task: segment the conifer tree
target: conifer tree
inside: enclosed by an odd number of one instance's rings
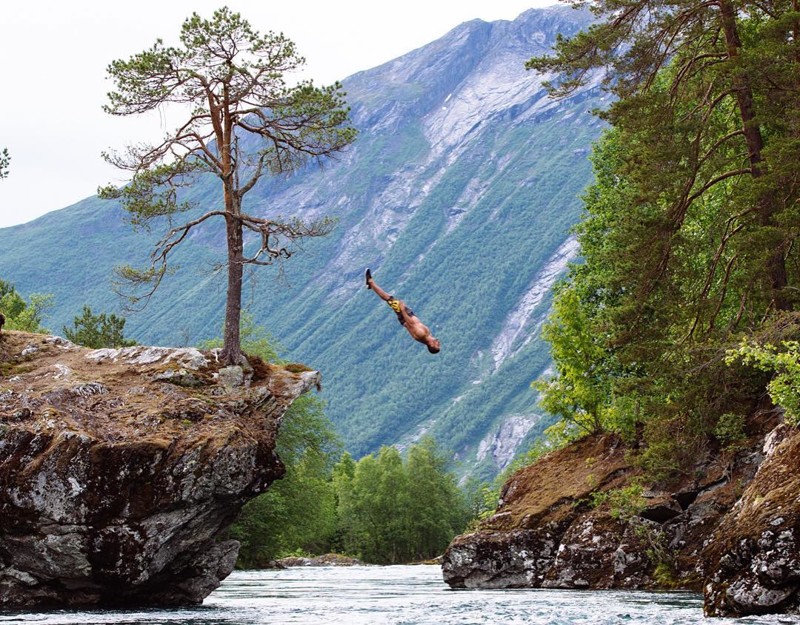
[[[136,345],[135,341],[124,338],[124,328],[126,321],[124,317],[118,317],[113,314],[107,316],[104,312],[98,315],[93,314],[89,306],[84,306],[81,315],[74,318],[73,323],[73,328],[63,327],[64,337],[79,345],[97,349],[122,347]]]
[[[792,241],[780,215],[797,201],[798,185],[786,162],[796,162],[799,151],[796,128],[798,116],[797,93],[799,72],[797,7],[787,1],[739,4],[731,0],[700,2],[643,1],[625,2],[602,0],[590,6],[600,19],[594,26],[572,38],[559,37],[553,57],[531,58],[527,67],[558,74],[551,86],[555,94],[566,94],[588,81],[595,70],[604,69],[606,86],[619,98],[603,115],[609,122],[651,127],[661,138],[647,154],[659,163],[671,162],[660,179],[672,181],[668,203],[643,246],[651,250],[642,287],[647,294],[667,274],[674,243],[692,205],[715,189],[735,184],[735,207],[729,229],[717,243],[722,254],[733,237],[750,239],[747,262],[758,262],[760,280],[766,287],[752,290],[767,294],[763,303],[749,300],[764,311],[792,309],[795,296],[789,286],[786,258]],[[713,263],[707,281],[725,280],[725,267]],[[773,135],[776,129],[793,127],[791,139]],[[735,125],[720,124],[721,118],[736,119]],[[686,141],[669,141],[677,134]]]
[[[319,88],[307,81],[289,88],[285,78],[305,63],[292,42],[281,34],[259,34],[239,15],[223,7],[207,21],[195,13],[181,26],[180,47],[166,47],[160,39],[146,51],[111,63],[107,72],[116,85],[104,110],[114,115],[129,116],[156,110],[165,105],[189,106],[186,120],[156,145],[133,145],[124,152],[104,154],[109,162],[134,175],[130,183],[120,188],[109,186],[100,190],[100,197],[120,199],[134,225],[147,225],[157,218],[172,218],[194,207],[180,191],[204,174],[216,177],[221,191],[221,204],[168,230],[152,252],[150,266],[144,270],[121,266],[118,273],[133,286],[132,301],[147,301],[166,274],[169,256],[198,226],[215,219],[223,221],[227,247],[227,283],[223,359],[230,364],[241,363],[240,321],[243,272],[245,265],[267,265],[292,254],[291,243],[304,237],[325,235],[332,225],[327,218],[306,223],[298,219],[286,221],[263,218],[245,211],[244,199],[264,175],[290,174],[310,161],[318,161],[342,150],[355,139],[356,132],[348,123],[348,111],[340,84]]]

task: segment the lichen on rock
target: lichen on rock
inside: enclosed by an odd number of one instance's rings
[[[589,436],[513,474],[502,488],[499,509],[472,532],[455,538],[444,554],[442,564],[444,580],[453,587],[482,588],[531,587],[603,589],[612,588],[684,589],[704,592],[706,615],[737,616],[765,613],[800,613],[800,442],[800,431],[780,423],[778,412],[769,409],[757,419],[762,430],[754,431],[748,443],[728,455],[709,456],[694,473],[667,489],[641,488],[641,500],[624,515],[608,505],[607,493],[619,492],[644,477],[631,463],[622,444],[612,435]]]
[[[234,569],[239,543],[221,538],[245,502],[261,493],[285,471],[273,448],[280,420],[294,399],[320,382],[317,371],[295,373],[268,364],[234,384],[227,377],[224,386],[217,376],[220,366],[212,354],[197,350],[139,346],[113,350],[87,350],[58,338],[4,331],[0,347],[0,527],[0,607],[123,605],[182,605],[199,603]]]
[[[786,425],[781,425],[768,436],[764,445],[764,461],[740,498],[711,535],[702,556],[708,563],[708,583],[704,586],[706,615],[734,616],[772,612],[800,613],[800,476],[797,469],[800,458],[800,433]]]

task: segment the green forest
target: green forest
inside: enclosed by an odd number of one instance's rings
[[[284,419],[292,433],[282,430],[279,454],[291,463],[285,477],[271,486],[266,493],[247,504],[230,534],[241,542],[238,565],[243,568],[261,568],[277,558],[290,555],[313,555],[333,552],[350,555],[366,563],[389,564],[425,561],[439,556],[455,535],[464,530],[473,512],[464,493],[457,486],[454,475],[447,471],[448,459],[438,452],[432,439],[427,438],[409,448],[404,458],[396,447],[385,446],[376,454],[370,454],[356,461],[346,451],[334,466],[326,466],[326,456],[312,446],[304,446],[298,455],[287,453],[287,442],[303,432],[302,426],[322,414],[317,404],[307,398],[296,403]]]
[[[576,229],[583,262],[575,263],[558,289],[545,335],[551,344],[557,375],[537,384],[547,410],[561,417],[569,437],[610,430],[638,446],[640,463],[652,478],[665,480],[685,474],[716,445],[726,445],[746,435],[748,421],[757,410],[780,406],[789,422],[797,422],[800,381],[797,344],[800,322],[797,312],[799,259],[795,243],[800,225],[800,13],[792,2],[736,3],[723,0],[711,3],[599,2],[595,7],[599,22],[573,38],[559,38],[555,56],[534,58],[527,64],[532,70],[557,72],[549,87],[556,98],[572,91],[599,69],[605,69],[606,87],[617,97],[612,105],[598,114],[610,125],[592,152],[595,182],[584,194],[584,213]]]
[[[288,469],[284,477],[271,485],[268,491],[247,504],[229,533],[241,543],[238,565],[243,568],[260,568],[278,558],[291,555],[343,553],[369,563],[392,564],[431,559],[441,554],[449,542],[483,511],[483,504],[476,494],[479,487],[473,484],[467,489],[459,488],[450,466],[450,459],[438,449],[433,438],[424,437],[402,453],[394,446],[383,446],[378,452],[355,460],[347,453],[324,411],[325,403],[315,396],[305,395],[294,402],[282,420],[275,450]],[[247,353],[271,362],[280,362],[280,347],[272,336],[245,314],[242,319],[242,346]],[[202,346],[206,348],[219,347],[222,341],[211,341]]]

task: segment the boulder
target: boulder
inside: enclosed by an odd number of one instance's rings
[[[626,493],[623,489],[643,478],[618,440],[609,435],[587,437],[513,474],[503,487],[497,511],[471,532],[455,538],[442,556],[443,579],[452,587],[484,588],[529,587],[601,589],[613,588],[680,589],[704,592],[706,614],[716,616],[740,616],[765,613],[800,613],[800,452],[800,431],[778,422],[775,411],[768,411],[770,418],[761,419],[765,427],[744,444],[732,450],[718,449],[681,482],[642,489],[640,501],[615,508],[609,492]]]
[[[200,603],[233,569],[240,545],[223,537],[243,505],[283,475],[284,467],[274,451],[279,421],[294,399],[320,381],[317,371],[294,373],[259,361],[249,377],[221,376],[216,352],[139,346],[120,349],[88,350],[59,338],[4,331],[0,349],[0,607],[189,605]]]
[[[737,502],[714,530],[703,553],[703,559],[707,561],[707,582],[704,587],[704,609],[708,616],[738,616],[771,612],[800,614],[800,476],[797,469],[800,464],[800,431],[782,424],[766,438],[763,451],[765,459]]]

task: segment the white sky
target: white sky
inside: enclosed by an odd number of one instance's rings
[[[120,173],[101,160],[101,151],[159,138],[167,128],[157,114],[145,119],[113,117],[101,111],[112,84],[106,77],[106,67],[114,59],[127,59],[162,38],[167,45],[177,44],[181,25],[193,11],[208,19],[216,9],[226,5],[238,12],[259,32],[281,32],[294,41],[307,62],[302,78],[311,78],[318,84],[328,84],[390,60],[437,39],[462,22],[477,18],[489,21],[515,18],[528,8],[554,5],[557,0],[404,0],[396,3],[379,0],[225,0],[22,0],[5,3],[0,13],[0,147],[7,147],[12,157],[9,177],[0,181],[0,227],[22,223],[95,194],[99,184],[124,182]]]

